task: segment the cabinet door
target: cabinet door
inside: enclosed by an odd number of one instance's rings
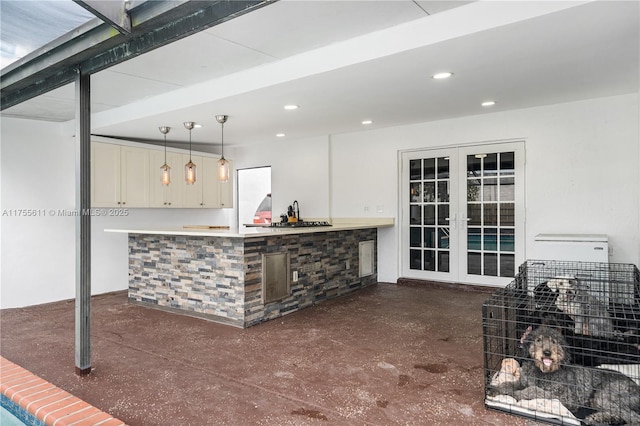
[[[121,205],[124,207],[149,207],[149,182],[150,178],[149,165],[149,150],[145,149],[123,146],[121,148],[121,164],[120,168],[121,178]]]
[[[228,160],[229,164],[229,178],[227,182],[218,182],[219,190],[220,208],[233,208],[233,176],[234,178],[233,162]]]
[[[165,187],[165,200],[170,208],[179,208],[183,207],[183,195],[186,184],[184,180],[184,165],[182,162],[182,154],[178,153],[167,153],[167,161],[171,169],[171,184]]]
[[[164,151],[154,150],[149,150],[149,206],[163,208],[177,208],[182,207],[183,188],[185,185],[183,174],[182,154],[168,152],[166,155],[166,160],[171,169],[171,183],[168,185],[162,185],[161,180],[161,167],[165,161],[165,155]]]
[[[100,143],[92,143],[91,148],[92,165],[91,168],[91,189],[92,207],[118,207],[120,202],[120,187],[121,183],[120,170],[120,146],[116,145]]]
[[[203,157],[202,162],[202,170],[203,206],[205,208],[220,208],[219,189],[219,183],[217,179],[217,159],[209,157]]]
[[[196,183],[189,185],[187,185],[184,179],[184,166],[189,162],[190,154],[182,154],[182,165],[176,169],[176,183],[179,179],[183,186],[183,207],[188,208],[201,208],[203,203],[202,198],[202,187],[203,181],[202,174],[203,168],[202,157],[192,155],[191,160],[196,166]]]
[[[164,163],[165,158],[164,151],[151,150],[149,153],[149,207],[167,207],[167,186],[161,184],[161,167]],[[174,172],[173,167],[170,171]]]

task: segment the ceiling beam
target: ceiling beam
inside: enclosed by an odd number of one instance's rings
[[[125,0],[116,1],[86,0],[72,0],[77,4],[96,16],[116,29],[121,33],[125,35],[131,33],[131,20],[126,8]]]
[[[267,5],[278,0],[223,0],[219,1],[171,0],[154,0],[145,2],[129,11],[133,30],[127,36],[116,31],[111,25],[107,23],[86,25],[83,33],[73,37],[63,35],[63,42],[55,41],[19,61],[4,68],[0,76],[0,111],[74,81],[77,69],[81,69],[84,74],[90,75],[132,58]]]

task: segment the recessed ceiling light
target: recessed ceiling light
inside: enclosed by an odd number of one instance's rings
[[[450,72],[439,72],[441,73],[434,74],[432,77],[432,78],[437,79],[445,79],[450,77],[454,74]]]
[[[284,108],[286,110],[295,110],[299,108],[299,105],[289,104],[291,105],[285,105]]]
[[[371,120],[363,120],[362,123],[364,125],[368,125],[373,123],[373,121]]]
[[[495,105],[496,102],[494,101],[485,101],[484,103],[483,101],[481,105],[484,107],[487,107]]]
[[[285,133],[278,133],[274,136],[279,137],[284,137],[285,135]]]
[[[196,124],[195,123],[194,128],[202,128],[202,124]]]

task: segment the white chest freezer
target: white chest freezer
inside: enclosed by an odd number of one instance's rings
[[[608,248],[608,239],[607,235],[597,234],[539,234],[534,237],[533,253],[530,258],[535,259],[569,261],[598,262],[609,263]]]

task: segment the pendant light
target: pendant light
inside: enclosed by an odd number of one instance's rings
[[[227,121],[228,117],[227,115],[215,115],[217,122],[221,124],[221,142],[222,146],[221,151],[221,157],[218,161],[218,169],[217,174],[219,182],[227,182],[229,178],[229,163],[224,157],[224,123]]]
[[[161,167],[161,184],[167,186],[171,183],[171,167],[167,163],[167,156],[166,151],[167,145],[166,134],[170,131],[171,127],[163,126],[159,126],[159,130],[164,136],[164,155],[165,159],[164,163]]]
[[[196,165],[192,162],[191,155],[191,134],[192,130],[195,126],[196,122],[183,122],[184,126],[189,130],[189,162],[185,166],[185,180],[188,185],[193,185],[196,181]]]

